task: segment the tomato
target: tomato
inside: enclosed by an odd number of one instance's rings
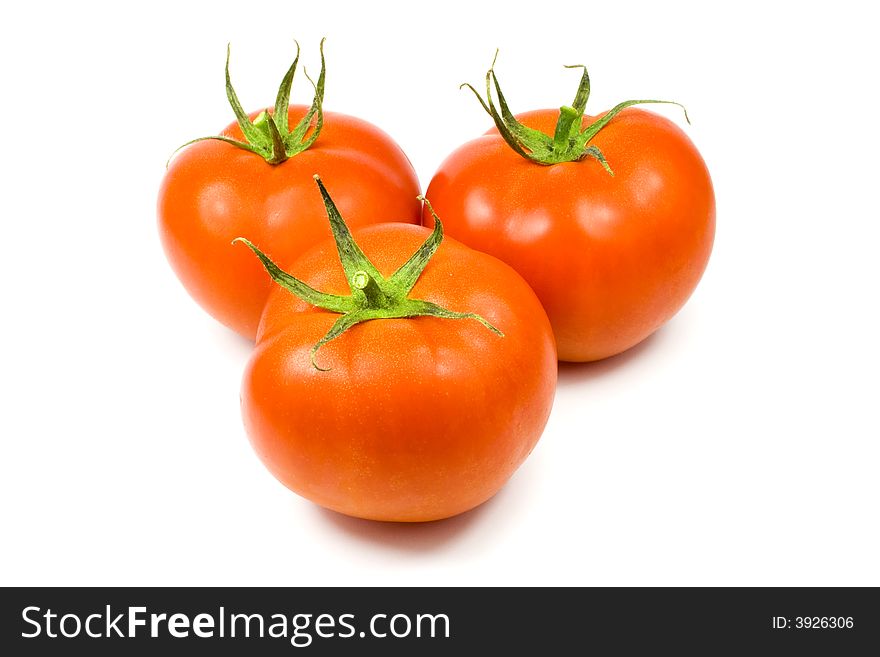
[[[286,267],[296,283],[277,269],[272,276],[289,287],[276,286],[268,298],[252,355],[244,375],[241,397],[244,423],[255,450],[268,469],[288,488],[322,506],[355,517],[392,521],[430,521],[468,511],[493,496],[533,449],[548,418],[556,384],[556,357],[552,329],[538,299],[520,276],[503,262],[448,239],[439,246],[438,228],[383,223],[353,231],[367,267],[351,265],[345,234],[338,238],[343,267],[332,266],[336,249],[332,240],[321,244]],[[364,272],[373,266],[389,293],[373,306],[360,290],[378,289]],[[392,276],[414,251],[420,264],[411,268],[409,296],[401,297],[400,274]],[[294,295],[309,293],[338,311],[323,310]],[[336,327],[359,314],[364,317],[327,342]],[[337,296],[350,294],[348,314]],[[424,267],[417,279],[411,274]],[[275,266],[263,256],[267,268]]]
[[[232,248],[231,241],[240,234],[267,245],[271,256],[287,263],[330,234],[320,198],[314,194],[312,174],[319,173],[335,181],[337,201],[353,227],[379,221],[419,222],[421,204],[416,199],[420,189],[415,172],[405,154],[388,135],[368,122],[342,114],[322,111],[323,76],[323,69],[313,107],[289,106],[283,97],[274,109],[247,114],[249,132],[270,114],[276,126],[282,113],[288,116],[288,126],[297,126],[308,114],[315,143],[275,165],[262,155],[218,139],[201,140],[188,146],[173,158],[162,183],[158,203],[159,234],[169,262],[191,296],[216,319],[247,338],[253,339],[271,284],[257,260],[243,249]],[[226,127],[220,137],[244,142],[241,120]],[[237,116],[240,108],[229,83],[226,87]],[[296,61],[281,86],[288,92]]]
[[[593,361],[617,354],[642,341],[672,317],[688,299],[700,279],[709,259],[715,233],[715,200],[709,172],[697,149],[677,124],[652,112],[627,108],[631,103],[659,101],[629,101],[596,118],[582,114],[590,88],[585,69],[574,108],[535,111],[505,116],[506,102],[499,96],[500,111],[492,102],[489,80],[501,94],[492,69],[487,77],[488,110],[496,120],[496,128],[457,149],[442,163],[426,191],[450,235],[513,266],[535,290],[551,320],[561,361]],[[553,154],[573,148],[570,157]],[[580,135],[598,125],[595,135]],[[425,214],[422,221],[431,226],[430,216]]]

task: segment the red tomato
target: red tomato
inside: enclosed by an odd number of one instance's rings
[[[622,352],[646,338],[674,315],[691,295],[707,264],[715,233],[715,200],[709,173],[701,156],[683,131],[668,119],[640,109],[623,109],[587,143],[599,149],[614,173],[606,172],[597,156],[543,166],[515,153],[496,128],[457,149],[441,165],[426,191],[450,235],[477,249],[496,256],[515,268],[536,291],[552,323],[561,361],[594,361]],[[553,137],[560,110],[538,110],[515,116],[520,123]],[[600,117],[583,116],[573,127],[589,126]],[[429,215],[422,216],[426,225],[432,225]]]
[[[334,181],[337,200],[351,225],[359,226],[380,221],[420,222],[419,182],[408,158],[387,134],[371,124],[351,116],[323,112],[323,127],[313,145],[279,164],[271,164],[260,155],[221,141],[205,140],[189,145],[171,161],[159,193],[158,216],[161,241],[172,267],[192,297],[215,318],[242,335],[253,340],[271,284],[257,260],[244,249],[231,247],[230,242],[242,234],[267,247],[271,256],[287,263],[330,234],[320,197],[315,194],[312,177],[316,172]],[[295,126],[309,108],[295,105],[287,111],[290,126]],[[230,124],[221,134],[241,141],[244,137],[238,123]],[[262,112],[253,112],[248,118],[255,119]],[[319,84],[323,95],[323,74]]]
[[[441,245],[413,287],[409,297],[430,302],[453,311],[476,313],[503,332],[503,337],[471,318],[450,319],[445,316],[396,317],[359,322],[314,353],[318,370],[310,358],[315,346],[341,318],[340,314],[320,310],[278,286],[269,296],[253,353],[244,376],[241,398],[244,422],[254,448],[269,470],[287,487],[322,506],[356,517],[394,521],[427,521],[448,517],[471,509],[489,498],[505,483],[534,447],[549,416],[556,382],[556,356],[550,324],[536,296],[519,275],[501,261],[449,239]],[[355,240],[386,281],[431,234],[427,228],[398,224],[381,224],[354,231]],[[326,242],[293,262],[287,271],[319,291],[337,295],[355,295],[358,272],[348,279],[339,266],[333,242]]]

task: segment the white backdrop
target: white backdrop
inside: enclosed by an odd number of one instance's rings
[[[554,3],[529,15],[507,3],[347,3],[315,2],[222,3],[16,3],[7,8],[1,25],[3,241],[0,272],[3,290],[0,477],[0,584],[284,584],[880,585],[878,350],[878,137],[875,33],[860,3],[742,3],[723,9],[708,3]],[[327,109],[361,116],[391,133],[411,157],[425,189],[436,166],[454,147],[489,128],[489,120],[459,82],[479,82],[499,46],[498,72],[514,111],[570,103],[579,76],[561,65],[587,63],[593,83],[591,114],[631,97],[670,98],[686,103],[694,125],[685,128],[703,154],[714,177],[719,212],[715,251],[702,283],[684,310],[654,337],[625,355],[593,365],[562,365],[556,405],[544,436],[532,456],[496,498],[468,515],[420,527],[376,524],[323,511],[278,485],[253,455],[240,422],[237,390],[250,345],[211,320],[190,300],[164,260],[155,228],[155,197],[168,154],[189,138],[216,132],[232,119],[223,91],[224,48],[232,41],[232,76],[247,110],[270,104],[299,39],[307,69],[318,71],[317,45],[327,35]],[[311,98],[301,72],[293,87],[296,101]],[[680,121],[676,108],[653,108]]]

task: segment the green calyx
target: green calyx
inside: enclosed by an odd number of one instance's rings
[[[323,112],[322,108],[325,84],[325,64],[322,39],[320,44],[321,70],[316,84],[305,72],[315,91],[311,107],[292,130],[288,124],[288,110],[293,80],[300,55],[300,45],[296,42],[297,53],[294,61],[283,78],[278,90],[273,112],[263,111],[252,122],[244,110],[232,85],[229,71],[230,49],[228,45],[225,72],[227,97],[245,139],[241,141],[220,135],[197,138],[188,142],[177,149],[175,153],[189,145],[203,140],[219,140],[259,155],[270,164],[279,164],[310,147],[318,137],[323,126]]]
[[[355,242],[346,224],[319,177],[314,175],[327,212],[340,260],[351,290],[349,297],[321,292],[280,269],[269,257],[250,241],[242,237],[236,238],[233,243],[242,242],[255,253],[273,280],[295,296],[314,306],[341,315],[328,331],[311,349],[311,363],[317,370],[328,371],[316,364],[315,355],[321,347],[361,322],[373,320],[430,316],[448,319],[473,319],[503,338],[503,333],[478,314],[453,311],[428,301],[410,298],[409,294],[444,238],[442,224],[427,199],[421,197],[434,217],[435,225],[433,232],[402,266],[387,279],[378,271]]]
[[[515,152],[527,159],[542,165],[550,165],[581,160],[588,157],[594,158],[613,176],[612,170],[600,149],[589,143],[621,110],[634,105],[654,103],[673,104],[682,108],[689,124],[687,112],[683,105],[674,101],[652,100],[632,100],[621,102],[603,116],[584,128],[581,124],[590,92],[590,82],[586,67],[582,65],[570,65],[565,68],[580,68],[583,72],[572,106],[562,106],[555,130],[552,136],[526,126],[519,122],[510,110],[500,87],[494,68],[498,53],[496,50],[495,59],[486,74],[486,99],[469,83],[462,84],[461,88],[468,88],[474,93],[485,111],[491,116],[500,134]],[[497,107],[492,92],[493,87],[497,98]]]

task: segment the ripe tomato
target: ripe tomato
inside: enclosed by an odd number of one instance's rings
[[[365,268],[347,265],[348,247],[339,247],[345,273],[337,264],[333,241],[325,242],[295,261],[287,270],[312,288],[292,287],[277,269],[274,276],[289,288],[276,287],[268,298],[253,354],[245,370],[241,397],[244,422],[254,448],[268,469],[288,488],[326,508],[357,517],[393,521],[431,521],[461,513],[487,500],[505,483],[534,447],[549,416],[556,380],[556,356],[551,326],[536,296],[522,278],[501,261],[451,240],[444,241],[429,262],[423,245],[414,257],[424,269],[407,298],[400,297],[399,275],[391,276],[424,243],[438,245],[437,230],[402,224],[379,224],[354,231],[355,240],[384,280],[382,289],[391,290],[370,316],[368,295],[360,295]],[[352,294],[348,316],[321,310],[292,294],[316,289],[334,295]],[[323,336],[359,312],[375,319],[355,324],[324,345]],[[339,296],[321,295],[329,306],[341,304]],[[263,255],[267,268],[275,266]]]
[[[158,204],[158,222],[162,244],[172,267],[192,297],[215,318],[242,335],[253,340],[271,284],[257,260],[245,251],[229,245],[236,236],[245,235],[267,247],[271,256],[287,263],[317,242],[330,236],[321,199],[314,194],[312,175],[318,172],[334,181],[338,202],[353,227],[379,221],[420,222],[419,183],[408,158],[387,134],[376,127],[355,117],[322,111],[323,69],[313,107],[287,105],[286,99],[271,112],[267,110],[248,114],[249,130],[269,113],[277,126],[281,112],[289,117],[286,125],[295,126],[311,111],[312,134],[321,131],[313,145],[274,165],[262,155],[216,139],[201,140],[183,149],[171,162],[160,189]],[[240,141],[245,137],[239,122],[228,125],[220,136]],[[295,61],[281,86],[289,95]],[[237,116],[241,109],[230,84],[226,87]]]
[[[582,115],[590,85],[585,71],[574,108],[535,111],[505,116],[506,102],[499,95],[500,113],[491,102],[488,80],[497,83],[491,70],[487,78],[487,93],[498,127],[457,149],[441,165],[426,191],[450,235],[513,266],[533,287],[552,322],[561,361],[593,361],[617,354],[640,342],[672,317],[691,295],[707,264],[715,233],[715,200],[709,173],[698,151],[679,126],[655,113],[623,107],[640,101],[629,101],[612,110],[613,118],[585,143],[574,144],[580,133],[610,113],[594,117]],[[554,154],[559,119],[572,121],[570,128],[562,127],[561,151],[576,145],[573,162]],[[562,160],[545,166],[531,160],[535,157]],[[545,140],[528,132],[530,128],[546,134]],[[605,162],[613,171],[613,176],[602,167]],[[427,226],[431,217],[422,215]]]

